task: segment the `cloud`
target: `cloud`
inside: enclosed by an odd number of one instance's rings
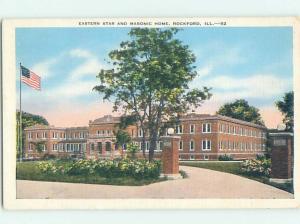
[[[93,56],[91,52],[90,51],[78,48],[74,49],[72,49],[69,53],[69,54],[71,57],[84,58],[89,58]]]
[[[83,78],[87,75],[92,75],[94,78],[98,74],[102,67],[103,69],[104,67],[97,57],[94,54],[87,50],[78,48],[76,48],[69,51],[69,55],[72,57],[85,59],[82,63],[73,69],[70,73],[70,80],[74,80]]]
[[[32,66],[32,71],[36,73],[38,75],[42,77],[42,79],[44,79],[48,78],[52,76],[51,67],[59,61],[58,58],[51,58],[46,60],[45,60],[38,63]]]
[[[92,75],[94,78],[97,75],[103,66],[97,58],[90,58],[88,59],[80,65],[76,67],[72,72],[71,70],[70,77],[72,79],[79,79],[87,75]]]
[[[278,95],[283,93],[288,90],[291,85],[290,81],[285,79],[285,80],[275,75],[271,74],[256,74],[246,77],[221,76],[219,76],[208,80],[202,81],[208,86],[212,86],[215,90],[223,95],[227,98],[237,98],[235,97],[244,98],[244,97],[251,98],[259,98],[263,97],[266,98],[270,98]]]
[[[202,78],[208,76],[211,72],[213,70],[213,66],[211,62],[210,64],[205,65],[207,66],[201,67],[200,70],[199,68],[197,72],[198,76]]]

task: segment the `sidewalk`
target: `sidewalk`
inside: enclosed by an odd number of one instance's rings
[[[232,174],[205,169],[192,167],[183,166],[179,168],[185,171],[189,177],[184,179],[160,182],[144,186],[118,186],[106,185],[86,184],[70,183],[48,182],[35,181],[17,180],[17,198],[25,198],[29,199],[40,198],[40,199],[47,198],[73,199],[86,198],[166,198],[219,198],[254,199],[293,198],[293,194],[284,191],[268,185]]]

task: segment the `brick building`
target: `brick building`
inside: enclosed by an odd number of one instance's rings
[[[197,114],[193,113],[181,117],[179,123],[175,128],[176,134],[181,137],[179,144],[179,159],[184,160],[217,160],[220,155],[230,155],[235,159],[241,159],[254,158],[257,154],[261,154],[265,153],[266,131],[266,127],[243,121],[219,115]],[[83,155],[88,158],[111,157],[118,156],[124,152],[115,145],[115,134],[120,118],[107,115],[103,117],[89,122],[89,127],[58,128],[51,126],[43,126],[39,125],[30,127],[25,129],[25,156],[28,158],[39,157],[46,153],[58,156],[67,156],[82,157]],[[135,143],[141,147],[141,143],[142,131],[136,126],[129,126],[126,130],[129,134]],[[159,157],[161,153],[161,140],[157,144],[157,150],[154,156]],[[36,147],[36,142],[40,142],[44,147],[42,152],[37,152]],[[146,138],[146,152],[149,151],[149,139]]]

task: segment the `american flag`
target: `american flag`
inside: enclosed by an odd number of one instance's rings
[[[21,65],[21,81],[31,87],[37,90],[41,90],[41,78],[33,72],[25,67]]]

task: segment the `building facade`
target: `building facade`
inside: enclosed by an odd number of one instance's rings
[[[216,160],[222,155],[229,155],[236,159],[244,159],[255,158],[257,154],[264,154],[266,151],[266,127],[224,116],[192,113],[181,117],[179,123],[175,127],[175,134],[181,137],[179,143],[179,160]],[[107,115],[90,122],[88,127],[60,128],[49,126],[43,126],[39,125],[30,127],[25,129],[25,157],[30,158],[41,157],[46,154],[51,154],[59,157],[64,156],[95,158],[111,158],[119,156],[125,152],[124,147],[119,147],[115,144],[116,140],[115,136],[120,118]],[[126,130],[131,137],[134,143],[141,147],[142,132],[139,127],[135,126],[128,126]],[[162,142],[158,141],[155,153],[155,157],[161,157]],[[149,140],[146,135],[146,154],[149,150]],[[44,145],[41,150],[37,150],[37,143]]]

